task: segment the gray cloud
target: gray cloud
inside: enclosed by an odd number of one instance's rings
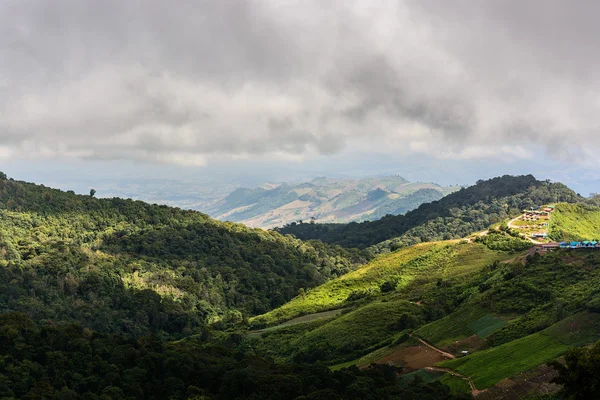
[[[31,1],[7,0],[0,3],[0,157],[60,157],[138,160],[194,165],[219,157],[296,157],[345,151],[419,152],[447,158],[505,157],[528,158],[540,150],[558,159],[598,165],[600,113],[599,32],[595,18],[600,11],[598,2],[530,1],[487,2],[427,0],[369,2],[365,1],[182,1],[172,4],[162,1]]]

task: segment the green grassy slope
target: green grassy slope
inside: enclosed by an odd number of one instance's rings
[[[271,325],[302,315],[342,307],[353,299],[379,294],[381,285],[386,282],[396,282],[396,290],[404,288],[416,280],[424,278],[430,282],[440,279],[458,279],[473,272],[494,261],[507,259],[511,257],[508,253],[492,251],[482,244],[448,241],[419,244],[390,254],[380,256],[368,264],[337,279],[332,280],[297,297],[283,306],[268,313],[251,319],[251,323],[256,326]]]
[[[553,240],[561,241],[600,240],[600,208],[588,205],[580,204],[567,204],[563,203],[557,205],[552,217],[552,221],[550,227],[550,235]]]

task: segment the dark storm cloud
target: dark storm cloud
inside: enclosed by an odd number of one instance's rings
[[[596,150],[600,144],[600,90],[597,16],[600,9],[598,2],[520,1],[485,2],[429,0],[409,1],[179,1],[28,1],[6,0],[0,4],[0,157],[62,157],[141,160],[197,165],[212,157],[301,156],[309,154],[330,154],[347,149],[358,151],[423,152],[442,157],[469,158],[499,156],[527,157],[540,149],[557,158],[597,163]]]

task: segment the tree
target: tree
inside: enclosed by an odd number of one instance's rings
[[[563,385],[562,393],[568,398],[577,399],[586,399],[599,398],[600,394],[600,341],[591,349],[575,348],[566,353],[565,358],[565,365],[555,361],[549,364],[556,369],[559,374],[552,382]]]
[[[96,193],[96,190],[92,188],[90,191],[90,197],[94,197]]]

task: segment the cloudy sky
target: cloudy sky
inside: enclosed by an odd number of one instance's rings
[[[9,171],[32,179],[72,168],[91,177],[125,172],[131,177],[161,174],[212,174],[218,171],[279,179],[280,175],[406,173],[413,178],[457,181],[503,173],[534,173],[576,185],[593,180],[600,164],[600,51],[599,1],[510,0],[500,1],[440,0],[389,1],[315,0],[122,1],[4,0],[0,2],[0,163]]]

